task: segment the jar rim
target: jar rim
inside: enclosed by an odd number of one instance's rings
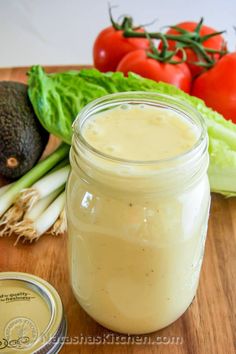
[[[72,127],[73,127],[74,136],[85,149],[96,156],[111,162],[120,163],[124,165],[143,166],[162,164],[185,161],[192,157],[194,153],[202,148],[202,144],[205,142],[203,149],[207,146],[207,131],[204,119],[198,111],[188,103],[170,95],[155,92],[141,91],[129,91],[125,92],[121,92],[109,94],[96,99],[89,103],[80,111],[75,120]],[[86,119],[87,119],[104,107],[110,107],[112,103],[114,106],[126,103],[137,103],[150,105],[151,103],[157,106],[161,105],[166,108],[170,108],[174,111],[182,115],[185,115],[189,120],[194,121],[195,125],[201,130],[197,140],[191,148],[179,154],[169,158],[150,160],[137,160],[125,159],[117,157],[104,153],[97,149],[87,142],[82,133],[82,126]]]

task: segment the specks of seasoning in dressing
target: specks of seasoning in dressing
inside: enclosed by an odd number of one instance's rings
[[[145,277],[146,275],[148,277],[150,274],[151,273],[155,272],[154,271],[152,268],[150,271],[145,273]]]
[[[134,205],[130,202],[129,205],[131,207]]]
[[[105,288],[101,288],[101,291],[107,293],[107,290]]]

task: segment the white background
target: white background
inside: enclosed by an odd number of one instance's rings
[[[109,25],[108,10],[108,0],[0,0],[0,67],[17,66],[22,66],[34,64],[92,64],[92,47],[94,39],[100,30]],[[174,24],[180,21],[189,20],[197,21],[203,15],[206,23],[218,30],[227,29],[227,37],[230,49],[235,49],[236,37],[233,27],[236,23],[236,0],[198,0],[194,1],[180,0],[112,0],[111,4],[119,7],[113,10],[115,18],[124,13],[131,14],[134,18],[136,24],[147,23],[157,17],[157,22],[149,29],[159,29],[162,25]]]

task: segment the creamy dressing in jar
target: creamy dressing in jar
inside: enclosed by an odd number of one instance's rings
[[[82,111],[74,126],[75,131],[71,156],[72,169],[67,188],[67,207],[69,248],[69,260],[72,289],[80,304],[90,316],[107,328],[124,333],[136,334],[152,332],[166,326],[174,321],[187,309],[196,293],[204,249],[210,197],[208,178],[206,172],[208,164],[207,141],[206,131],[198,114],[189,107],[166,96],[134,92],[130,93],[111,95],[93,102]]]
[[[175,112],[169,111],[163,108],[154,107],[142,104],[136,106],[125,104],[95,115],[85,122],[82,129],[82,133],[86,141],[97,150],[116,158],[138,161],[150,161],[171,158],[191,149],[196,142],[197,138],[197,132],[194,126]]]

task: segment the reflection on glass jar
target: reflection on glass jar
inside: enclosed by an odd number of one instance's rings
[[[72,169],[67,186],[67,206],[70,277],[74,295],[87,313],[103,326],[115,331],[133,334],[148,333],[165,327],[181,316],[191,303],[196,293],[204,250],[210,200],[210,193],[207,172],[208,163],[207,136],[201,117],[190,107],[170,97],[151,93],[132,92],[110,95],[95,101],[84,108],[75,122],[71,158]],[[159,129],[155,122],[155,116],[164,118],[161,135],[155,143],[155,127]],[[92,127],[97,131],[103,128],[103,146],[97,134],[93,144],[92,136],[88,130]],[[122,120],[122,110],[127,112],[127,104],[133,114],[130,122]],[[132,138],[139,135],[140,146],[132,150]],[[109,140],[114,141],[112,151],[105,136],[109,130]],[[181,142],[183,151],[178,150],[174,142],[176,137],[176,144]],[[124,140],[126,159],[121,154]],[[138,120],[139,112],[147,121]],[[148,154],[153,143],[156,148]],[[119,136],[119,130],[124,132],[126,126],[125,134]],[[143,134],[139,134],[139,122]],[[190,145],[186,147],[186,135]],[[106,123],[101,122],[106,114]],[[126,142],[128,134],[131,142]],[[117,117],[111,120],[114,112]],[[172,134],[169,141],[167,134]],[[149,119],[152,115],[152,125]]]

